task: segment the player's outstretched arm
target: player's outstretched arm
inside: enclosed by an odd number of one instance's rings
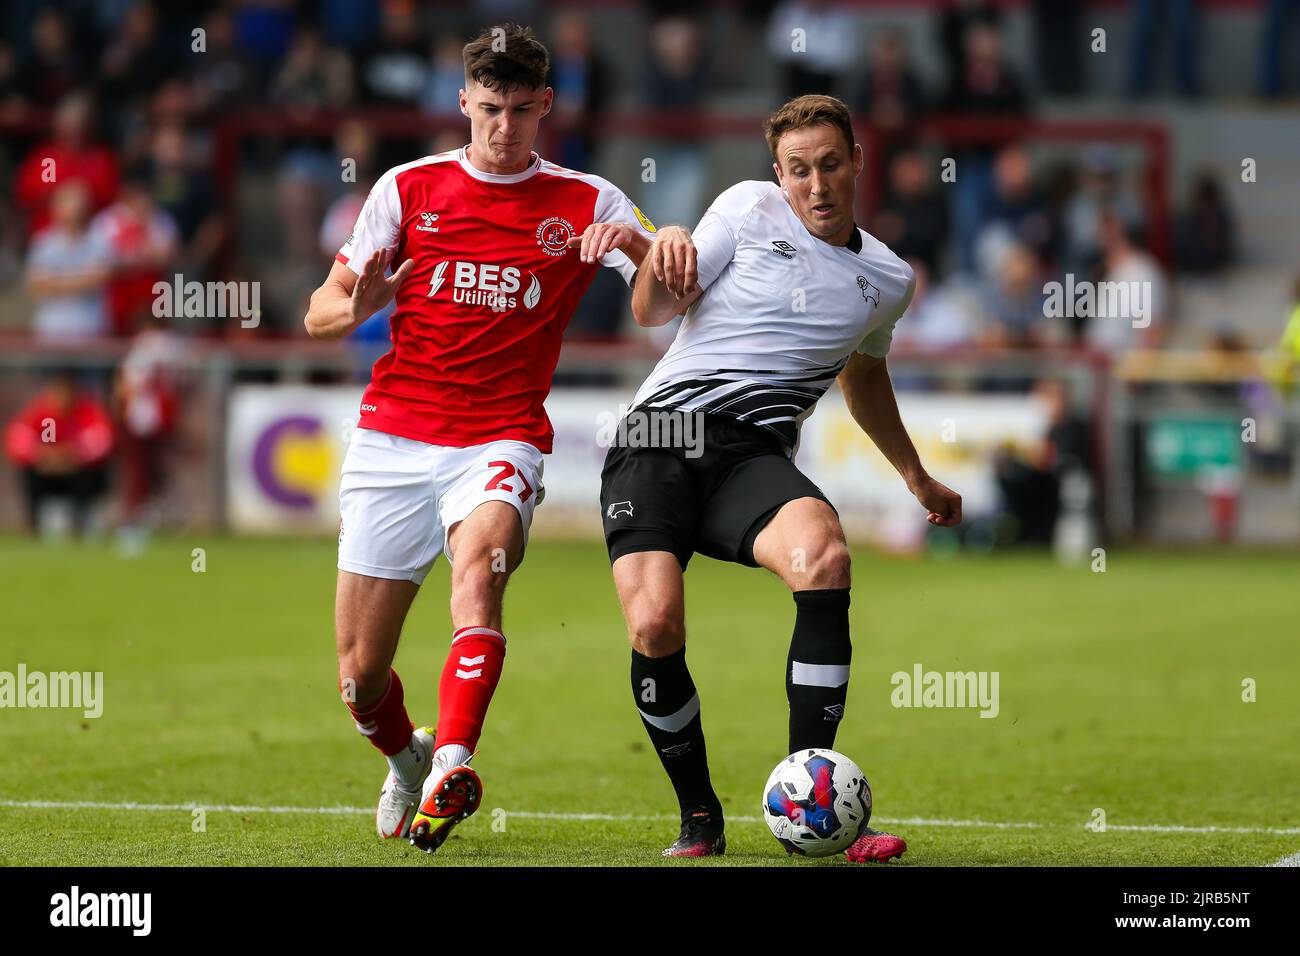
[[[632,300],[632,309],[636,322],[643,327],[664,326],[676,316],[683,313],[704,291],[698,286],[697,253],[689,232],[680,226],[665,226],[659,230],[638,272]]]
[[[398,287],[414,267],[413,260],[407,259],[390,278],[383,275],[390,255],[384,250],[376,250],[367,261],[361,275],[356,275],[348,266],[336,261],[324,283],[312,294],[304,324],[309,334],[318,339],[336,339],[347,335],[373,314],[386,306],[393,298]]]
[[[849,410],[854,419],[896,469],[920,504],[927,509],[927,520],[936,525],[953,526],[961,521],[961,496],[928,475],[902,422],[885,359],[854,352],[838,379]]]

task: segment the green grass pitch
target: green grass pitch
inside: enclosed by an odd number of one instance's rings
[[[109,545],[46,546],[0,538],[0,671],[103,671],[105,705],[99,720],[71,710],[0,709],[0,863],[11,865],[186,864],[464,865],[607,864],[846,866],[844,860],[789,859],[757,818],[761,784],[784,751],[786,713],[782,677],[794,607],[780,583],[767,573],[696,558],[687,576],[689,654],[701,698],[715,784],[729,814],[727,857],[706,861],[662,861],[657,852],[675,836],[674,800],[633,708],[622,623],[601,545],[534,542],[506,597],[507,664],[475,762],[486,784],[483,806],[434,857],[376,840],[370,813],[385,770],[381,758],[356,734],[337,695],[332,633],[333,543],[321,540],[161,539],[139,558],[120,559]],[[853,678],[837,746],[863,766],[874,788],[876,824],[905,836],[911,849],[896,865],[1265,864],[1300,850],[1300,785],[1294,745],[1300,736],[1300,655],[1296,654],[1299,554],[1111,552],[1105,574],[1062,567],[1039,555],[907,560],[855,554]],[[437,678],[449,639],[446,566],[433,571],[406,627],[398,662],[415,721],[434,722]],[[985,720],[975,710],[894,708],[889,677],[920,662],[926,670],[998,671],[1001,713]],[[206,549],[206,572],[191,571],[194,547]],[[1086,829],[1097,807],[1105,811],[1106,831]],[[1257,681],[1257,701],[1242,701],[1244,678]],[[201,832],[187,804],[208,808]]]

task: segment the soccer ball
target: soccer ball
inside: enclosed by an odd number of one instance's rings
[[[780,762],[769,777],[762,796],[762,815],[773,835],[789,852],[814,857],[828,856],[846,850],[868,824],[872,807],[872,796],[867,779],[856,763],[844,755],[830,749],[808,749],[796,752]]]

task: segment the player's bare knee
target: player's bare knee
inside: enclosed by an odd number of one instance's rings
[[[503,565],[499,571],[490,557],[485,556],[470,560],[458,561],[453,570],[451,604],[453,620],[471,620],[486,624],[498,618],[509,574]]]
[[[367,652],[357,644],[350,649],[339,652],[339,679],[340,691],[348,702],[361,709],[379,700],[387,690],[390,677],[391,662],[382,660],[379,655]]]
[[[634,650],[648,657],[664,657],[677,651],[684,643],[684,621],[681,609],[662,604],[648,602],[630,611],[628,618],[629,640]]]
[[[851,554],[843,541],[829,540],[810,550],[805,573],[792,575],[792,589],[839,589],[851,587]]]
[[[503,560],[498,560],[488,553],[483,553],[470,559],[460,560],[453,566],[452,581],[453,599],[460,597],[470,600],[488,600],[499,599],[504,592],[509,575],[509,565]]]

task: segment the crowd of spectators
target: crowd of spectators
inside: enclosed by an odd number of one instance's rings
[[[884,136],[883,177],[872,217],[863,225],[912,263],[918,278],[914,304],[896,339],[901,346],[937,350],[973,345],[1031,348],[1084,345],[1114,354],[1164,340],[1172,314],[1169,266],[1205,277],[1221,273],[1235,261],[1235,222],[1216,173],[1200,172],[1173,219],[1170,261],[1160,262],[1147,247],[1150,214],[1137,190],[1134,157],[1104,144],[1064,153],[1014,139],[945,141],[924,129],[931,116],[1031,117],[1037,91],[1069,96],[1081,91],[1061,65],[1061,31],[1079,5],[1036,3],[1038,82],[1031,85],[1009,53],[1002,4],[967,0],[937,7],[931,42],[943,75],[919,68],[915,33],[890,24],[864,31],[858,10],[824,0],[748,0],[728,7],[727,43],[716,43],[718,11],[699,3],[645,2],[642,38],[594,36],[590,10],[515,0],[430,5],[409,0],[205,0],[175,5],[139,0],[10,3],[0,45],[0,124],[10,123],[0,165],[11,185],[0,199],[0,285],[20,276],[31,302],[30,332],[41,342],[70,343],[111,337],[134,339],[135,364],[103,382],[105,413],[116,418],[133,490],[127,511],[142,512],[157,492],[160,456],[174,427],[176,392],[157,372],[180,336],[253,334],[228,319],[177,316],[164,330],[152,311],[158,281],[256,280],[263,284],[260,335],[298,335],[304,302],[348,234],[373,179],[388,165],[463,144],[465,133],[456,100],[463,78],[460,48],[472,29],[509,18],[534,24],[551,49],[556,106],[545,126],[548,157],[562,165],[601,170],[601,142],[592,117],[615,106],[658,115],[709,111],[718,92],[743,86],[757,61],[776,68],[766,108],[803,92],[834,92]],[[620,181],[656,221],[693,224],[707,205],[713,180],[707,144],[686,132],[647,143],[656,170],[630,169]],[[1044,289],[1069,275],[1078,281],[1141,281],[1153,289],[1151,328],[1047,314]],[[220,193],[214,131],[222,119],[268,106],[288,122],[323,114],[341,116],[327,135],[249,137],[240,148],[241,189],[262,189],[256,201]],[[571,334],[605,338],[625,334],[626,292],[616,276],[601,274],[574,319]],[[1170,44],[1177,90],[1199,95],[1194,4],[1172,2]],[[1284,92],[1285,5],[1272,3],[1263,19],[1273,26],[1260,87],[1269,96]],[[351,338],[360,375],[387,346],[387,313],[380,313]],[[230,213],[243,202],[274,235],[248,255]],[[366,117],[398,111],[416,119],[406,141],[379,134]],[[1138,46],[1158,47],[1154,3],[1138,3],[1133,14]],[[1134,97],[1151,91],[1150,64],[1136,59],[1129,86]],[[618,56],[640,58],[641,70],[626,70]]]
[[[35,334],[46,341],[131,335],[142,323],[154,281],[180,273],[188,280],[247,278],[265,282],[263,333],[296,334],[301,303],[374,177],[392,162],[463,139],[455,93],[463,82],[459,47],[475,24],[510,15],[536,23],[552,50],[556,107],[547,125],[548,154],[560,164],[593,169],[602,159],[592,118],[616,99],[657,115],[708,110],[711,94],[742,74],[756,55],[778,68],[773,101],[810,91],[835,91],[887,139],[886,178],[871,229],[906,257],[922,264],[935,286],[957,277],[976,283],[980,312],[957,324],[978,338],[1019,343],[1083,338],[1082,327],[1040,334],[1022,287],[1064,273],[1097,279],[1103,266],[1101,212],[1118,215],[1132,244],[1141,241],[1145,223],[1131,168],[1103,145],[1052,168],[1022,144],[967,140],[947,144],[915,135],[928,115],[1029,117],[1034,107],[1028,84],[1007,54],[1001,5],[969,0],[937,8],[932,39],[944,76],[927,80],[915,61],[915,35],[889,24],[865,33],[857,9],[823,0],[753,0],[737,5],[725,55],[714,41],[715,13],[705,4],[646,2],[640,89],[619,89],[609,43],[599,43],[586,9],[490,0],[457,6],[397,0],[365,5],[333,0],[201,0],[178,7],[144,0],[12,4],[0,53],[0,120],[49,109],[51,131],[11,157],[13,186],[4,200],[22,227],[0,232],[0,262],[23,263]],[[362,119],[339,124],[333,136],[243,144],[242,170],[273,169],[269,222],[274,253],[244,260],[229,217],[237,197],[219,197],[213,131],[218,119],[268,105],[291,119],[341,111],[406,110],[442,132],[421,142],[378,140]],[[658,221],[694,223],[707,203],[713,182],[706,145],[686,132],[647,144],[656,170],[625,185]],[[1174,248],[1179,266],[1208,275],[1233,262],[1232,221],[1222,187],[1207,172],[1177,217]],[[623,309],[580,315],[579,334],[618,335]],[[235,328],[192,318],[180,331],[237,335]],[[1134,23],[1141,36],[1153,5],[1140,3]],[[961,174],[940,180],[942,158],[951,157]],[[1172,37],[1182,63],[1182,28]],[[351,161],[351,176],[340,176],[340,161]]]

